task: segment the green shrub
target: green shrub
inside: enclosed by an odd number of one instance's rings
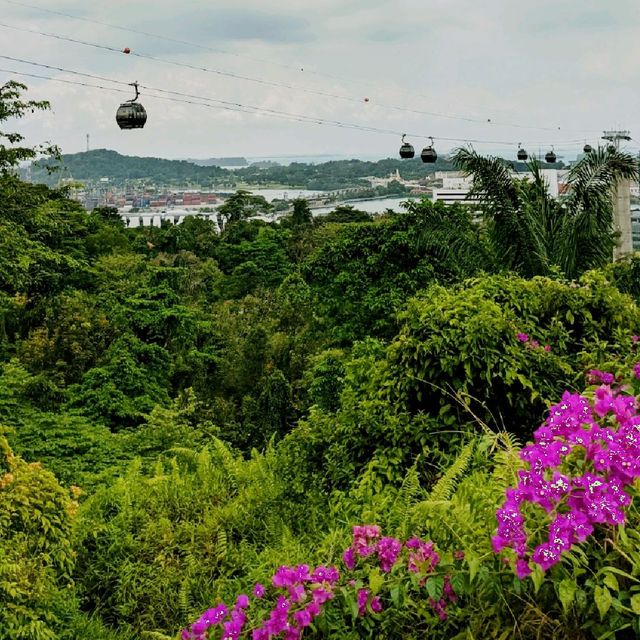
[[[77,506],[51,473],[42,469],[41,463],[27,463],[12,452],[5,438],[0,435],[0,637],[30,640],[53,640],[58,637],[56,631],[62,613],[66,607],[65,601],[73,595],[71,577],[75,556],[71,541],[72,517]]]
[[[584,276],[580,284],[568,284],[544,278],[524,279],[508,276],[493,276],[452,288],[434,287],[410,302],[401,316],[402,328],[390,346],[388,356],[390,369],[386,383],[390,403],[404,407],[412,414],[424,412],[437,416],[446,426],[464,422],[474,415],[496,428],[501,427],[517,434],[529,434],[532,426],[539,423],[547,405],[565,389],[581,385],[583,372],[626,347],[640,325],[640,314],[632,300],[607,283],[602,276],[593,272]],[[518,339],[519,332],[530,337],[525,344]]]

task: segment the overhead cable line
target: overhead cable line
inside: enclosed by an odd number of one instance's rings
[[[343,82],[356,82],[364,86],[376,87],[372,82],[354,78],[347,78],[307,68],[304,64],[297,66],[279,62],[262,57],[260,58],[220,48],[180,39],[165,35],[118,25],[99,20],[47,8],[14,0],[0,0],[4,3],[24,8],[32,9],[52,15],[97,25],[124,32],[191,47],[213,53],[231,56],[240,59],[245,59],[255,63],[268,64],[291,71],[302,72],[306,75],[313,75]]]
[[[188,69],[209,73],[220,76],[277,88],[282,88],[292,91],[298,91],[313,95],[332,98],[347,102],[361,104],[362,100],[360,98],[303,87],[284,82],[273,81],[222,70],[154,56],[133,51],[129,51],[127,54],[138,58]],[[561,130],[561,127],[543,127],[510,123],[505,123],[488,119],[475,118],[422,110],[376,102],[375,106],[391,110],[478,124],[526,129],[553,131]],[[122,49],[112,46],[91,42],[57,34],[4,23],[0,23],[0,27],[33,34],[120,54],[124,53]],[[580,130],[584,134],[587,130]]]
[[[213,98],[159,88],[140,84],[140,88],[145,89],[145,95],[152,97],[173,101],[247,113],[266,115],[288,120],[357,130],[374,133],[398,136],[403,135],[400,131],[355,123],[346,122],[284,111]],[[97,80],[124,86],[130,86],[129,82],[32,61],[10,56],[0,55],[2,59]],[[432,138],[447,142],[458,142],[474,144],[492,144],[510,146],[517,144],[513,141],[504,141],[436,136],[414,133],[406,133],[409,137],[427,139]],[[31,74],[13,70],[3,70],[5,72],[72,84],[121,92],[126,90],[60,79],[50,76]],[[562,141],[554,141],[558,145],[565,144],[569,145],[581,143],[582,139]],[[549,141],[525,141],[532,145],[547,145]],[[146,91],[152,91],[157,93],[152,95]]]
[[[115,87],[88,83],[32,73],[8,69],[0,68],[0,72],[2,72],[17,76],[41,79],[73,85],[120,93],[125,93],[130,94],[129,90],[122,89]],[[165,96],[146,93],[144,96],[179,103],[184,103],[237,112],[260,115],[259,111],[254,110],[249,107],[240,106],[236,107],[221,105],[216,105],[208,103],[176,98]],[[129,85],[129,83],[112,80],[104,78],[108,82],[112,82],[124,85]],[[283,113],[276,116],[290,120],[295,119]],[[311,121],[316,124],[326,124],[325,122],[315,120]],[[354,129],[359,125],[351,125]],[[98,78],[98,76],[89,76],[91,77]],[[262,115],[271,115],[267,113]],[[347,123],[342,126],[348,126]]]
[[[248,60],[262,64],[266,63],[292,71],[298,72],[302,71],[306,74],[316,75],[341,82],[355,83],[372,88],[379,89],[379,85],[356,78],[347,78],[314,70],[306,69],[305,65],[297,66],[278,62],[264,58],[259,58],[227,50],[180,39],[165,35],[118,25],[57,10],[48,9],[40,6],[15,0],[0,0],[4,3],[24,8],[32,9],[49,14],[87,23],[94,24],[128,33],[141,35],[163,41],[188,46],[202,50]],[[544,127],[528,127],[524,125],[516,125],[500,125],[538,129],[548,129]],[[411,91],[411,95],[430,98],[429,96]],[[486,123],[487,119],[476,121]],[[443,118],[447,114],[440,114]]]
[[[264,115],[271,115],[301,122],[303,121],[316,124],[323,124],[357,129],[365,131],[397,135],[397,131],[353,123],[349,123],[289,112],[208,97],[195,95],[138,84],[140,88],[183,98],[187,98],[190,100],[177,100],[173,101],[206,106],[215,106],[208,103],[222,104],[221,108],[227,108],[231,110]],[[108,78],[101,76],[36,62],[4,55],[0,55],[0,59],[3,59],[84,77],[129,87],[131,83]],[[61,80],[53,77],[30,74],[22,74],[28,76],[54,80]],[[107,87],[82,83],[71,83],[84,86],[105,89],[110,89]],[[161,98],[162,96],[146,93],[144,95]],[[10,71],[4,70],[11,73],[21,74],[21,72]],[[197,103],[193,100],[206,101]]]
[[[289,70],[300,71],[300,67],[234,52],[227,50],[180,39],[143,30],[126,27],[98,20],[46,8],[36,5],[20,2],[13,0],[0,0],[7,4],[40,11],[48,14],[93,24],[125,32],[144,36],[164,41],[187,46],[218,54],[222,54],[263,64],[267,63],[276,66]],[[334,77],[327,74],[315,71],[308,71],[305,73],[330,77]]]

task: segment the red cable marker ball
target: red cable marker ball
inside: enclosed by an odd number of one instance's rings
[[[369,102],[369,98],[367,97],[365,97],[364,100],[364,102]]]
[[[129,47],[125,47],[123,50],[123,53],[128,54],[132,53],[131,52],[131,49]]]

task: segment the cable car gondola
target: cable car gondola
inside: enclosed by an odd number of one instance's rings
[[[592,146],[590,144],[586,143],[583,148],[583,152],[586,154],[588,154],[592,152],[593,150]]]
[[[121,129],[136,129],[143,128],[147,120],[147,114],[145,109],[142,104],[136,102],[139,96],[138,82],[130,83],[135,89],[136,94],[133,99],[121,104],[118,109],[116,115],[116,122]]]
[[[410,143],[405,142],[405,138],[406,134],[402,134],[402,145],[399,152],[401,159],[412,159],[415,155],[414,147]]]
[[[522,148],[520,143],[518,148],[517,155],[517,159],[520,161],[525,161],[528,159],[528,155],[525,149]]]
[[[545,157],[545,161],[550,164],[554,164],[555,163],[557,158],[552,146],[552,149],[546,153]]]
[[[433,138],[430,138],[431,142],[429,146],[424,148],[421,153],[421,159],[423,163],[435,163],[437,159],[437,154],[433,146]]]

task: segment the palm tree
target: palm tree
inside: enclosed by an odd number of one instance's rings
[[[499,158],[482,156],[470,148],[459,148],[452,159],[458,167],[473,177],[471,196],[481,204],[488,234],[494,253],[504,267],[518,272],[527,277],[547,274],[558,267],[570,279],[590,268],[599,267],[610,261],[616,241],[613,222],[613,195],[619,181],[623,179],[638,179],[638,164],[632,156],[608,147],[595,150],[588,154],[571,169],[567,180],[568,190],[561,200],[551,196],[539,162],[533,158],[527,165],[531,175],[530,180],[513,178],[511,164]]]

